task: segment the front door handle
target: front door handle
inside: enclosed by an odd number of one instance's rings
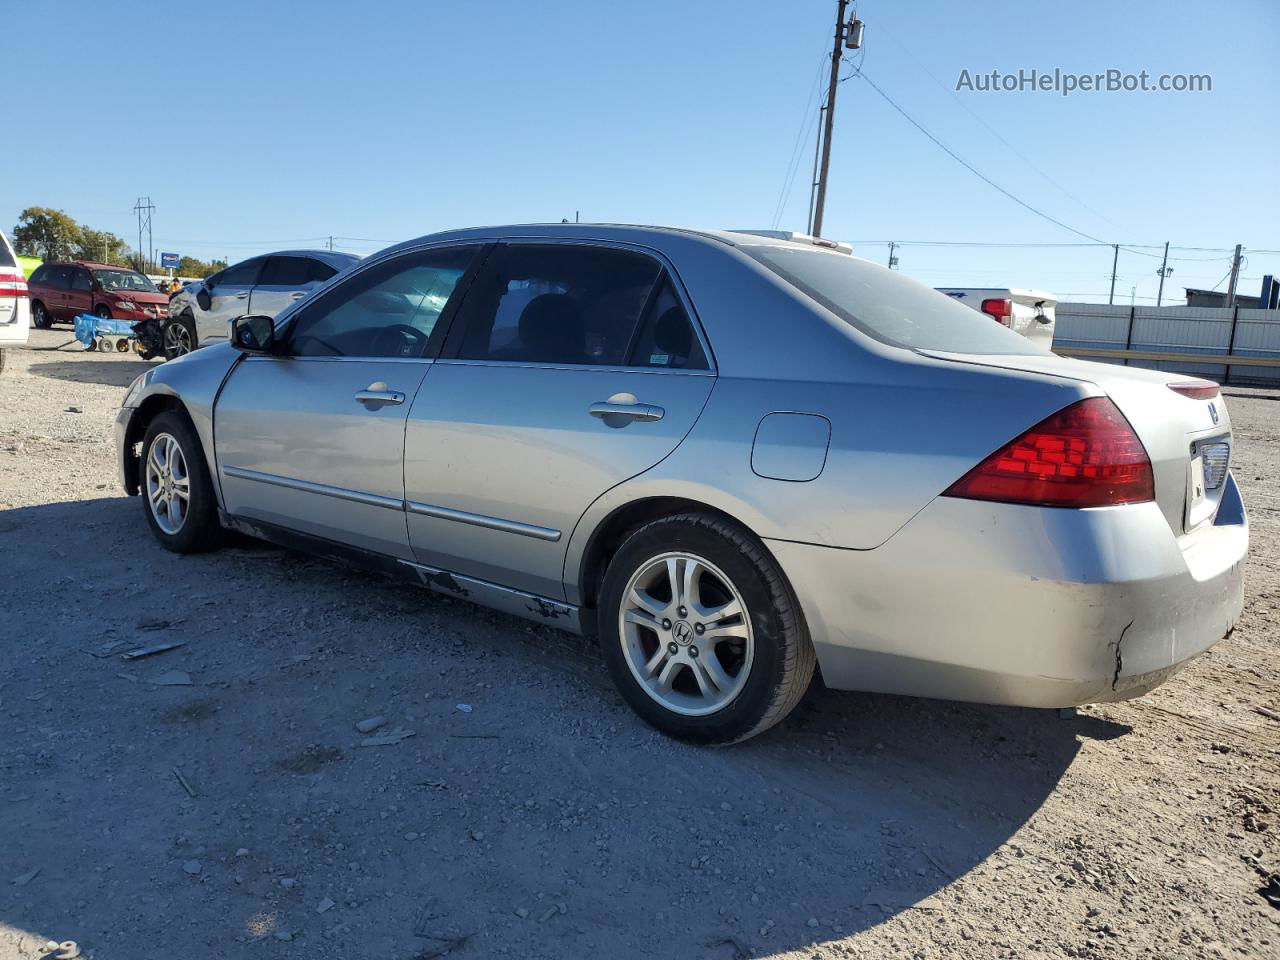
[[[357,392],[354,399],[358,402],[368,404],[391,404],[395,405],[402,404],[407,396],[402,392],[389,390],[384,382],[379,381],[369,385],[366,389]]]
[[[665,411],[662,407],[651,404],[638,402],[633,399],[629,402],[620,402],[614,397],[608,401],[593,403],[588,410],[591,416],[607,420],[614,417],[642,421],[658,421],[664,417]]]
[[[247,299],[248,295],[248,292],[244,292],[236,295],[236,299]]]
[[[300,299],[306,295],[306,291],[298,291],[290,293],[290,298],[294,300]]]

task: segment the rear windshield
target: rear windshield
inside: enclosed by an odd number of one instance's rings
[[[109,291],[159,292],[153,283],[143,275],[129,270],[98,270],[94,272],[102,287]]]
[[[976,354],[1041,354],[1045,351],[999,323],[914,280],[848,255],[801,247],[776,245],[743,245],[740,249],[858,330],[882,342],[909,349]]]
[[[16,263],[12,253],[11,253],[7,239],[2,232],[0,234],[0,267],[15,267]]]

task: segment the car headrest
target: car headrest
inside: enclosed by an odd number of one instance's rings
[[[585,359],[586,343],[585,324],[581,310],[574,299],[564,294],[541,294],[530,301],[522,312],[518,326],[524,359],[545,362],[559,361],[581,362]]]

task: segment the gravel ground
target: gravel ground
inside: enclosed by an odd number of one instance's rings
[[[1258,892],[1265,875],[1280,869],[1280,394],[1229,389],[1238,446],[1235,467],[1254,521],[1245,616],[1233,636],[1154,693],[1136,702],[1084,708],[1076,715],[814,690],[788,722],[750,743],[726,750],[687,749],[643,727],[614,693],[593,643],[318,561],[249,543],[206,556],[176,558],[153,543],[139,504],[117,488],[110,427],[125,385],[147,365],[137,359],[84,353],[62,326],[11,352],[0,382],[0,734],[0,958],[42,956],[46,940],[74,940],[93,958],[198,958],[657,957],[930,957],[1280,957],[1280,914]],[[121,651],[170,640],[185,646],[125,662]],[[380,714],[388,724],[366,737],[353,724]],[[377,746],[369,738],[399,731],[414,735]]]

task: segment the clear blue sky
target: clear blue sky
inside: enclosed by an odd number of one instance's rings
[[[47,1],[8,5],[3,75],[21,114],[9,109],[7,147],[0,151],[0,223],[8,230],[25,205],[53,206],[136,243],[132,203],[151,195],[156,249],[234,259],[309,238],[352,237],[338,244],[364,254],[397,240],[463,224],[571,219],[769,228],[830,37],[834,0],[465,3],[427,2],[231,2],[202,5]],[[910,115],[1003,187],[1057,219],[1108,242],[1280,250],[1280,6],[1272,0],[1037,3],[862,0],[857,13],[867,23],[863,70]],[[1073,243],[1080,238],[1034,216],[975,177],[917,131],[859,78],[840,86],[826,235],[843,239]],[[902,271],[934,284],[1038,286],[1068,295],[1107,293],[1110,249],[907,247],[900,251]],[[959,72],[1021,69],[1212,74],[1212,93],[952,93]],[[1228,269],[1226,253],[1185,251],[1169,283],[1211,287]],[[1157,260],[1124,252],[1117,295],[1155,296]],[[812,148],[810,124],[781,226],[804,229]],[[1280,273],[1280,254],[1251,253],[1240,290],[1255,293],[1261,273]],[[859,253],[883,261],[886,248],[858,242]]]

